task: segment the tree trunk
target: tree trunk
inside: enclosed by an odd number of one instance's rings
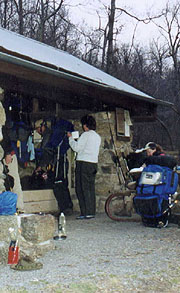
[[[114,27],[115,11],[115,0],[111,0],[111,5],[109,17],[109,26],[108,39],[108,43],[107,58],[107,62],[106,71],[107,73],[111,73],[112,72],[113,56],[113,31]]]

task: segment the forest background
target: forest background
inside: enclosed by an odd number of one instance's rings
[[[150,10],[146,11],[146,15],[139,15],[134,11],[124,5],[124,1],[116,0],[98,0],[98,9],[94,10],[95,15],[98,20],[93,27],[85,21],[81,21],[82,17],[82,6],[85,11],[88,3],[92,1],[48,0],[0,0],[0,26],[7,29],[65,51],[100,69],[146,93],[156,98],[174,103],[174,107],[158,107],[156,121],[149,123],[135,123],[133,129],[134,135],[133,144],[137,147],[141,147],[149,141],[154,141],[160,144],[167,150],[180,150],[180,4],[178,0],[168,1],[164,0],[161,10],[157,11]],[[151,41],[140,44],[138,36],[138,29],[140,22],[145,26],[151,24],[157,27],[158,33]],[[133,22],[130,33],[126,28],[126,22]],[[151,39],[145,29],[145,40]],[[126,40],[122,37],[126,34]]]

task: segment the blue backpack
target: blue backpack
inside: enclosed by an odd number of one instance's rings
[[[142,194],[147,195],[166,195],[173,194],[176,192],[178,184],[178,174],[171,169],[167,167],[156,165],[148,165],[148,166],[144,168],[137,185],[136,191],[138,195]]]
[[[156,165],[149,165],[144,168],[142,173],[139,179],[136,189],[136,194],[133,200],[134,206],[137,213],[143,217],[152,218],[158,217],[162,216],[165,211],[169,209],[169,196],[175,193],[177,189],[178,183],[178,174],[170,168],[162,166]]]
[[[74,127],[72,123],[66,120],[62,119],[57,119],[59,120],[52,121],[52,128],[51,126],[52,134],[50,140],[47,145],[47,147],[54,149],[56,149],[57,148],[59,144],[61,144],[60,149],[60,154],[62,155],[66,154],[66,153],[70,146],[69,145],[69,141],[67,136],[66,133],[74,131]]]

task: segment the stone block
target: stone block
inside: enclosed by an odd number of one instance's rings
[[[105,197],[97,197],[97,208],[98,212],[103,213],[105,210],[105,203],[107,198]]]
[[[8,258],[8,254],[10,241],[9,228],[13,228],[15,232],[15,240],[18,234],[18,241],[19,239],[18,245],[20,249],[20,256],[24,256],[27,255],[33,257],[34,259],[43,255],[50,250],[54,249],[55,245],[53,239],[55,232],[56,228],[56,224],[55,218],[51,215],[36,215],[30,214],[28,215],[24,215],[16,216],[18,215],[8,216],[0,216],[0,224],[1,228],[0,231],[0,263],[7,263]],[[21,231],[21,233],[17,233]]]
[[[55,247],[54,241],[53,240],[49,240],[44,242],[36,243],[26,241],[21,235],[19,240],[20,250],[20,256],[22,257],[27,255],[30,256],[35,259],[40,257],[44,255],[49,251],[54,249]]]
[[[24,204],[26,213],[36,213],[40,212],[49,213],[58,211],[58,205],[56,200],[52,189],[48,189],[44,190],[37,190],[23,191]]]
[[[34,243],[43,242],[53,238],[55,230],[55,220],[54,216],[50,215],[37,215],[33,214],[35,215],[26,215],[21,218],[21,228],[22,230],[21,235],[26,239],[24,240],[30,241]]]
[[[7,265],[8,260],[8,256],[9,244],[4,241],[0,241],[0,264],[4,264],[6,263]]]
[[[10,216],[2,216],[1,214],[0,219],[0,228],[1,226],[0,233],[0,241],[10,242],[8,241],[10,241],[9,234],[9,229],[10,227],[14,229],[16,231],[18,228],[18,220],[19,222],[18,216],[14,215]]]

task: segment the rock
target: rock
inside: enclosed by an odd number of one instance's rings
[[[8,262],[8,253],[9,245],[4,241],[0,241],[0,263],[3,264]]]
[[[36,243],[36,244],[29,241],[30,242],[26,241],[21,235],[20,240],[20,255],[21,257],[28,256],[32,257],[34,259],[38,258],[44,255],[49,251],[54,249],[55,247],[54,241],[52,240],[44,241],[46,242]]]
[[[0,219],[0,228],[1,226],[0,233],[0,241],[4,241],[9,243],[10,239],[9,234],[9,229],[10,227],[16,230],[17,230],[18,226],[18,216],[14,215],[6,216],[2,216],[1,214]]]
[[[21,230],[22,228],[21,236],[25,238],[26,241],[30,241],[34,243],[43,242],[53,238],[55,230],[55,217],[49,214],[47,215],[39,215],[33,214],[35,215],[26,215],[21,218]]]
[[[18,245],[20,249],[20,256],[29,256],[35,259],[43,255],[47,252],[54,249],[55,247],[53,239],[55,232],[55,220],[54,216],[50,215],[42,215],[29,214],[25,215],[16,216],[18,215],[8,216],[0,216],[0,227],[1,225],[0,234],[0,263],[7,263],[8,259],[9,246],[10,242],[9,228],[13,228],[17,239],[18,234]]]

